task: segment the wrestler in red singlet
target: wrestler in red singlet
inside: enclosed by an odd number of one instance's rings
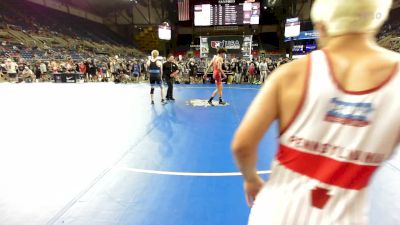
[[[219,103],[220,105],[224,105],[226,104],[222,99],[222,88],[223,90],[222,81],[222,76],[226,77],[222,69],[222,65],[225,53],[226,53],[226,50],[224,49],[219,49],[218,52],[218,56],[217,56],[213,59],[211,64],[213,67],[213,77],[215,81],[216,86],[216,90],[213,93],[208,102],[211,106],[215,106],[214,105],[212,101],[214,97],[218,94],[219,94]],[[209,69],[205,70],[208,71],[208,70]]]
[[[215,80],[215,84],[218,85],[222,85],[222,79],[221,75],[219,71],[219,67],[218,60],[214,60],[216,61],[213,61],[213,79]]]

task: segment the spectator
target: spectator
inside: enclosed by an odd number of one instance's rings
[[[35,76],[32,70],[27,66],[25,66],[23,71],[22,72],[22,76],[23,82],[26,82],[31,83],[35,80]]]
[[[262,63],[260,63],[260,74],[261,72],[260,79],[260,83],[264,83],[267,77],[268,74],[267,70],[268,72],[268,68],[267,59],[264,59]]]
[[[17,71],[18,65],[11,59],[7,59],[5,63],[6,68],[8,76],[9,82],[11,82],[16,83],[17,79]]]

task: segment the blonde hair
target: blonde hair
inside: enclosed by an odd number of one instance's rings
[[[311,10],[311,18],[314,23],[321,23],[325,25],[328,35],[333,36],[341,35],[349,33],[362,33],[377,32],[386,20],[390,11],[392,3],[392,0],[315,0],[315,1]]]
[[[159,51],[155,50],[154,49],[151,53],[151,54],[154,59],[158,57],[159,55]]]

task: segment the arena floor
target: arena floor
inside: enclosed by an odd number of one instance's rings
[[[176,85],[175,92],[176,102],[165,105],[160,104],[159,90],[156,89],[156,105],[150,105],[148,84],[127,85],[107,83],[85,84],[52,84],[48,83],[18,84],[2,83],[0,89],[2,98],[0,134],[0,224],[9,225],[69,224],[90,225],[109,225],[118,224],[141,225],[239,225],[246,224],[249,211],[244,198],[241,178],[233,161],[229,146],[234,132],[251,101],[258,92],[260,86],[226,86],[224,93],[228,106],[222,107],[204,107],[201,100],[207,99],[213,90],[213,85]],[[373,194],[373,200],[379,202],[373,212],[373,219],[382,220],[379,204],[385,204],[386,193],[392,191],[400,201],[397,189],[400,185],[398,180],[383,186],[379,184],[388,182],[393,175],[400,173],[398,156],[375,180],[382,179],[372,187],[377,194]],[[260,145],[259,168],[264,179],[268,176],[270,163],[275,151],[277,134],[276,123]]]

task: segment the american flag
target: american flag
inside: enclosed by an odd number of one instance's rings
[[[186,21],[190,20],[190,6],[189,1],[191,0],[178,0],[178,17],[179,21]]]

